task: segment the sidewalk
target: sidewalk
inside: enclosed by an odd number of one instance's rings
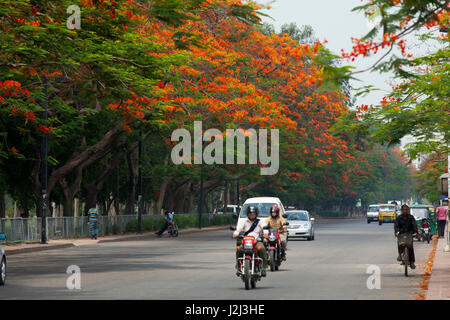
[[[67,239],[49,240],[47,244],[43,245],[39,243],[26,243],[6,245],[2,245],[7,255],[42,251],[60,249],[64,248],[102,243],[121,241],[138,240],[142,238],[150,238],[148,240],[160,239],[152,232],[146,232],[141,234],[127,234],[106,236],[100,237],[96,240],[94,240],[87,238]],[[179,230],[179,236],[200,232],[220,230],[225,230],[229,228],[228,224],[223,226],[217,226],[205,227],[200,230],[197,228],[190,228]]]
[[[426,300],[450,300],[450,252],[444,252],[444,249],[447,243],[447,232],[445,232],[445,238],[440,238],[438,242],[436,250],[430,279],[428,285],[428,289],[426,297]]]

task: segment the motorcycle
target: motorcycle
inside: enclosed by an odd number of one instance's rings
[[[236,249],[243,254],[237,259],[238,264],[238,268],[237,275],[241,278],[244,283],[246,291],[247,290],[256,288],[256,282],[261,280],[262,274],[263,264],[263,260],[257,255],[257,251],[261,249],[257,245],[257,239],[252,236],[244,236],[244,233],[240,233],[237,239]],[[235,230],[235,228],[231,227],[230,230]]]
[[[428,219],[422,219],[419,230],[420,237],[423,242],[427,241],[429,244],[432,237],[432,236]]]
[[[278,229],[271,228],[267,226],[263,228],[269,231],[268,232],[266,246],[268,255],[268,259],[271,271],[277,271],[282,261],[282,250],[281,239],[280,234]],[[288,225],[287,221],[284,225]]]
[[[178,229],[177,225],[175,225],[173,221],[169,221],[171,222],[168,222],[168,234],[173,237],[177,237],[178,235]]]

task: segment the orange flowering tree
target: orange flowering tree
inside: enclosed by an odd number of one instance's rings
[[[361,105],[353,114],[356,118],[355,127],[362,130],[364,134],[373,138],[377,141],[394,145],[399,143],[404,136],[411,135],[416,139],[405,147],[410,158],[416,158],[421,154],[436,152],[440,154],[447,153],[450,139],[450,127],[448,119],[450,111],[448,105],[450,88],[449,83],[449,52],[448,48],[449,5],[448,1],[442,0],[413,1],[395,0],[370,0],[354,10],[362,10],[369,18],[377,16],[380,22],[362,39],[353,39],[354,46],[351,52],[342,52],[343,57],[353,60],[360,57],[378,54],[380,57],[371,69],[383,72],[392,71],[399,80],[393,87],[391,93],[385,97],[375,106]],[[425,54],[415,56],[408,51],[406,37],[417,33],[416,38],[422,45],[429,45]],[[401,53],[398,57],[394,49]]]

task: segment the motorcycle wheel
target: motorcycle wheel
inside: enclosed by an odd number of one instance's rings
[[[379,221],[379,225],[382,225],[382,221],[380,219]]]
[[[271,272],[275,271],[275,251],[273,250],[274,251],[270,251],[270,257],[269,255],[270,262],[270,266]]]
[[[431,236],[429,234],[427,237],[427,242],[429,245],[430,241]]]
[[[247,258],[244,263],[244,279],[245,289],[248,290],[250,289],[251,285],[251,281],[250,266],[250,262]]]
[[[279,266],[275,266],[275,270],[278,271],[279,270]]]
[[[256,280],[252,280],[251,283],[251,287],[252,289],[256,288]]]

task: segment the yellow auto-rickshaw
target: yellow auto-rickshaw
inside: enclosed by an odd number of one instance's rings
[[[379,225],[380,225],[384,222],[395,222],[395,221],[397,217],[397,206],[394,204],[380,204],[379,207],[379,216],[378,214]]]

